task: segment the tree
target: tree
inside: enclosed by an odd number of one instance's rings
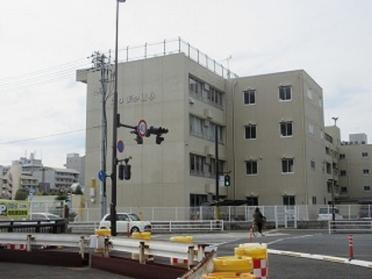
[[[16,192],[15,196],[15,200],[26,200],[28,197],[28,192],[24,189],[18,189]]]

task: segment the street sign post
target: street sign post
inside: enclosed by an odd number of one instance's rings
[[[99,180],[103,182],[106,178],[106,173],[102,170],[101,169],[98,173],[98,176]]]
[[[124,151],[125,147],[124,142],[121,140],[120,139],[117,143],[117,150],[121,153]]]

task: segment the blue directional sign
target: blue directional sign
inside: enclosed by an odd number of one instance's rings
[[[103,170],[101,170],[98,172],[98,176],[99,180],[103,182],[106,178],[107,175],[106,174]]]
[[[117,143],[117,149],[121,154],[124,150],[125,146],[123,141],[121,140],[120,139]]]

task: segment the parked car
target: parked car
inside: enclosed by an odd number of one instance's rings
[[[117,219],[116,217],[117,223],[117,232],[120,233],[124,233],[131,232],[129,233],[138,232],[151,231],[151,223],[148,221],[141,221],[139,217],[135,214],[131,213],[117,213]],[[100,229],[105,228],[111,228],[111,216],[110,214],[106,214],[102,219],[100,222],[99,227]]]
[[[328,221],[332,220],[332,207],[324,207],[319,209],[318,219],[316,220],[325,221],[323,220]],[[335,218],[335,220],[342,220],[343,218],[343,216],[339,213],[339,209],[338,208],[334,208]]]
[[[54,214],[49,213],[45,213],[41,212],[42,213],[32,213],[30,217],[30,220],[45,221],[43,220],[48,221],[62,220],[64,219],[59,216]]]

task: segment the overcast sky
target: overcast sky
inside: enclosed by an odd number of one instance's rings
[[[305,69],[323,88],[325,104],[325,125],[332,124],[331,116],[339,116],[338,125],[342,131],[342,138],[347,141],[349,133],[365,132],[372,138],[371,110],[372,106],[372,16],[372,1],[312,0],[274,0],[270,1],[234,0],[129,0],[120,7],[120,47],[160,41],[179,36],[217,60],[222,60],[231,55],[230,68],[240,76],[296,69]],[[89,57],[94,50],[105,51],[114,48],[115,18],[115,0],[66,0],[62,1],[44,0],[0,0],[0,51],[2,55],[0,71],[0,165],[8,165],[14,160],[33,151],[47,165],[60,167],[64,164],[66,153],[76,152],[85,154],[85,104],[86,86],[75,81],[75,69],[89,65]]]

